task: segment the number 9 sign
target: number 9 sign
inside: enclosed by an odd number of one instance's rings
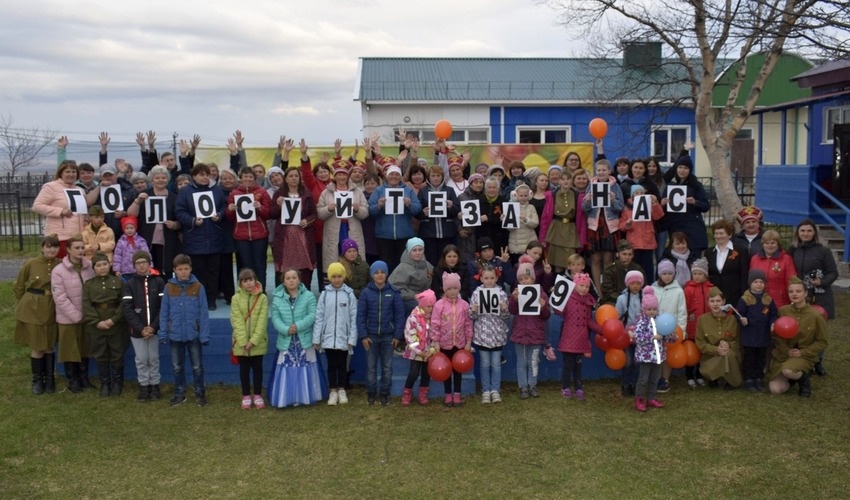
[[[575,283],[562,275],[558,275],[556,279],[550,299],[550,306],[557,311],[563,311],[564,308],[568,299],[575,287]]]

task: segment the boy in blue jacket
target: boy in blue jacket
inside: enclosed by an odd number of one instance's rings
[[[173,261],[173,270],[175,277],[170,279],[165,287],[160,310],[160,326],[158,334],[161,343],[170,342],[174,381],[174,395],[170,402],[171,406],[176,406],[186,401],[185,355],[188,350],[193,372],[195,398],[198,406],[206,406],[208,402],[205,394],[204,373],[202,358],[202,345],[209,344],[209,318],[205,288],[192,273],[192,262],[190,257],[184,254],[178,254]]]
[[[367,396],[369,405],[374,405],[378,393],[377,364],[380,357],[382,371],[380,383],[380,401],[383,406],[389,405],[392,379],[392,360],[394,348],[403,340],[403,330],[405,322],[403,301],[399,290],[387,282],[388,266],[384,261],[377,261],[370,266],[371,281],[362,291],[359,298],[357,310],[357,325],[358,335],[367,353]]]

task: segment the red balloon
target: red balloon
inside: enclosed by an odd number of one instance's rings
[[[609,304],[605,304],[598,307],[595,314],[595,318],[599,326],[602,326],[609,319],[618,319],[619,316],[615,307]]]
[[[685,348],[687,356],[687,362],[686,366],[696,366],[699,362],[701,358],[701,353],[698,348],[693,341],[687,340],[682,343]]]
[[[448,139],[451,135],[453,131],[453,127],[449,121],[444,119],[440,119],[435,123],[434,134],[437,139]]]
[[[607,338],[600,334],[596,334],[594,337],[594,343],[601,351],[606,352],[612,348]]]
[[[608,127],[606,121],[600,118],[595,118],[590,121],[589,126],[589,131],[591,135],[596,139],[600,139],[604,138],[608,131]]]
[[[603,322],[602,329],[602,333],[609,341],[613,341],[623,334],[625,330],[623,323],[619,319],[611,318]]]
[[[446,355],[442,353],[437,353],[428,360],[428,373],[433,380],[440,382],[447,380],[452,376],[452,363]]]
[[[474,356],[463,348],[454,354],[451,361],[452,366],[454,370],[460,373],[466,373],[473,369],[474,363]]]
[[[812,308],[814,309],[822,315],[825,321],[829,321],[829,317],[828,313],[825,308],[818,304],[812,304]]]
[[[627,333],[623,332],[621,335],[612,341],[608,341],[612,349],[620,349],[624,350],[629,347],[631,340]]]
[[[790,339],[797,335],[799,331],[799,325],[794,317],[786,316],[782,316],[777,319],[774,324],[774,332],[780,337],[786,339]]]
[[[612,370],[621,370],[626,364],[626,353],[622,350],[616,349],[612,349],[605,353],[605,362],[608,367]]]
[[[687,365],[688,357],[686,349],[682,344],[667,344],[667,356],[666,361],[669,366],[674,369],[684,368]]]

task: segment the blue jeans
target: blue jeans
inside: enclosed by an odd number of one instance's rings
[[[372,343],[370,349],[366,352],[367,356],[367,394],[374,395],[378,393],[377,367],[379,359],[381,364],[380,394],[385,395],[389,395],[392,383],[393,339],[392,335],[384,335],[380,336],[368,335]]]
[[[536,386],[539,366],[541,345],[528,345],[514,344],[516,351],[516,364],[517,381],[520,388],[528,386]]]
[[[202,361],[202,347],[200,339],[196,339],[191,341],[185,342],[171,341],[170,343],[174,380],[174,391],[176,396],[184,396],[186,393],[185,361],[186,351],[188,350],[193,372],[194,390],[195,395],[205,395],[203,359]]]
[[[501,379],[501,357],[502,351],[501,349],[489,351],[481,349],[478,349],[480,360],[480,372],[482,392],[500,391]]]

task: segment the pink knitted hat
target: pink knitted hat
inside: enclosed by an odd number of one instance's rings
[[[414,297],[418,300],[418,306],[424,307],[433,306],[436,302],[436,296],[433,290],[428,289]]]

